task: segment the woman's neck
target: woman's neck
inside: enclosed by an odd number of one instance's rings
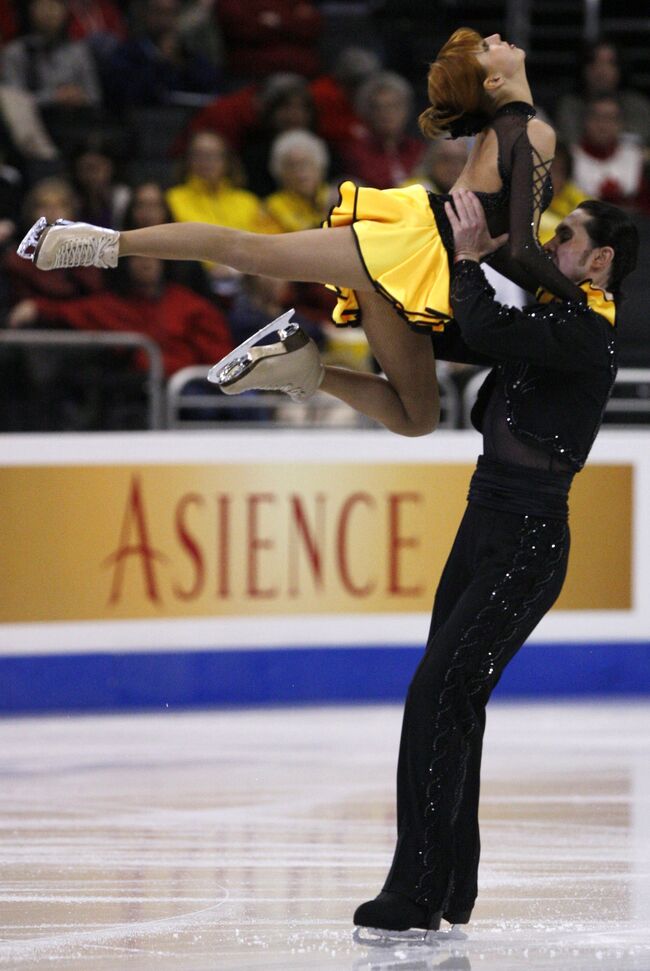
[[[494,109],[497,110],[507,104],[513,102],[522,102],[533,105],[533,96],[528,81],[525,79],[521,81],[512,82],[502,86],[493,99]]]

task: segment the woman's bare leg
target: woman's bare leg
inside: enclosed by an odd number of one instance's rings
[[[378,421],[393,432],[411,437],[427,434],[435,430],[439,422],[440,406],[434,356],[430,336],[413,332],[385,299],[373,291],[358,295],[364,330],[372,352],[385,376],[353,371],[339,367],[327,366],[320,390],[330,394],[367,416]]]
[[[208,260],[228,265],[242,272],[304,282],[326,282],[355,289],[362,314],[363,327],[372,351],[386,377],[327,366],[321,390],[333,395],[398,434],[413,436],[426,434],[436,429],[439,418],[439,398],[432,345],[429,337],[412,332],[387,301],[375,292],[360,259],[351,227],[326,228],[278,235],[255,234],[201,223],[173,223],[120,233],[120,256],[137,255],[171,259]]]
[[[241,272],[301,282],[328,283],[357,290],[372,289],[372,285],[362,265],[351,226],[309,230],[283,234],[257,234],[206,224],[189,222],[168,224],[121,232],[119,242],[119,257],[134,255],[155,257],[163,259],[211,261],[229,266]]]

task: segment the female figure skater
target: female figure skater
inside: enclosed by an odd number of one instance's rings
[[[340,198],[323,229],[268,236],[197,223],[166,224],[121,233],[84,224],[51,225],[40,219],[21,243],[19,253],[43,269],[77,265],[115,266],[119,257],[139,255],[168,259],[205,260],[227,265],[245,273],[332,285],[339,296],[333,319],[340,325],[361,323],[383,376],[322,366],[317,349],[299,329],[282,318],[256,334],[212,369],[211,378],[227,393],[239,393],[250,388],[281,389],[300,401],[320,388],[397,433],[413,437],[434,431],[440,416],[431,330],[442,330],[452,314],[449,302],[449,261],[453,251],[453,238],[444,205],[451,197],[431,194],[418,185],[400,189],[377,190],[344,183],[340,186]],[[539,247],[535,234],[541,212],[550,199],[549,169],[555,148],[554,130],[536,117],[525,69],[525,52],[495,35],[485,38],[463,27],[453,34],[429,69],[428,82],[430,106],[419,118],[423,133],[430,137],[478,134],[474,146],[456,187],[475,191],[485,211],[493,242],[493,266],[517,282],[531,279],[560,298],[582,299],[583,294],[563,276]],[[279,343],[254,347],[264,335],[279,330]]]

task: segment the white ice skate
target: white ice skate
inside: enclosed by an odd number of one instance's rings
[[[290,321],[295,310],[291,309],[261,329],[214,365],[208,373],[208,381],[217,384],[225,394],[235,395],[248,390],[273,390],[285,392],[295,401],[304,401],[312,397],[322,382],[324,371],[317,347],[297,323]],[[263,338],[276,331],[280,340],[276,343],[257,346]]]
[[[17,248],[18,256],[34,262],[40,270],[49,270],[81,266],[93,266],[104,269],[116,267],[119,255],[119,232],[85,223],[59,219],[50,224],[42,216],[31,228]]]

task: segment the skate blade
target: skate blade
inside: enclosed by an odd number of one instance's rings
[[[30,261],[34,261],[39,242],[43,233],[48,227],[48,223],[45,217],[40,217],[27,233],[17,248],[17,254],[22,258]]]
[[[296,311],[292,308],[262,328],[243,342],[236,348],[211,367],[206,379],[211,383],[222,384],[236,377],[241,377],[250,361],[250,357],[246,354],[247,350],[271,333],[283,330],[290,322],[292,315]],[[237,365],[236,367],[231,369],[231,365]]]
[[[432,937],[437,941],[442,943],[447,942],[460,942],[468,940],[468,934],[460,930],[457,925],[454,925],[448,930],[428,931],[428,935]]]
[[[392,931],[379,928],[356,927],[353,933],[353,941],[364,946],[383,948],[393,948],[397,946],[439,948],[439,942],[435,936],[436,932],[420,930]]]

